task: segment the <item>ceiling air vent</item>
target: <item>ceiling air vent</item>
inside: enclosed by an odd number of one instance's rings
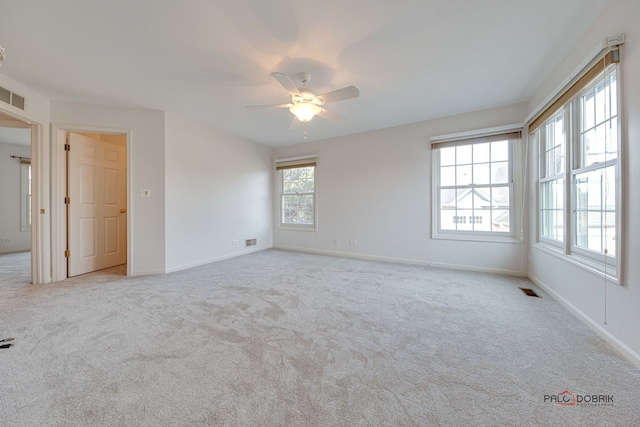
[[[0,101],[4,102],[22,110],[26,109],[25,108],[25,99],[24,97],[12,92],[6,88],[0,87]]]

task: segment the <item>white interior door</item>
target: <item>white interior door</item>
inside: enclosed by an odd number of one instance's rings
[[[126,263],[126,168],[125,147],[74,133],[69,134],[68,187],[69,200],[68,209],[68,245],[70,253],[68,260],[68,276],[70,277]]]

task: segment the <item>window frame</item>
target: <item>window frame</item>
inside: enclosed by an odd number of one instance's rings
[[[622,198],[624,183],[622,179],[623,173],[622,94],[619,62],[615,61],[605,67],[570,98],[562,108],[545,120],[533,133],[537,147],[538,158],[537,207],[537,219],[536,248],[565,260],[575,265],[599,275],[616,284],[622,284],[622,265],[625,257],[622,251],[624,234],[623,209],[623,202]],[[615,188],[615,254],[600,252],[577,246],[578,233],[577,206],[578,201],[577,176],[593,171],[603,171],[612,166],[615,170],[615,177],[613,181]],[[609,159],[589,165],[580,165],[581,134],[584,121],[580,104],[584,96],[602,83],[615,72],[616,96],[616,147],[617,151],[615,159]],[[563,241],[559,242],[542,236],[542,185],[549,181],[542,173],[544,166],[544,139],[542,131],[561,111],[564,113],[565,139],[565,163],[562,175],[564,180],[564,220]],[[600,214],[608,212],[607,207],[600,204]],[[605,52],[596,63],[600,62],[610,52]],[[603,123],[612,120],[614,116],[607,116]],[[600,230],[606,226],[601,222]]]
[[[32,199],[32,173],[30,160],[21,160],[20,169],[20,230],[23,232],[31,231],[32,225],[31,221]]]
[[[521,158],[522,146],[516,142],[522,140],[522,124],[511,125],[454,134],[431,137],[432,156],[432,238],[436,239],[504,243],[521,243],[522,229],[521,219],[517,218],[520,212],[521,196],[516,190],[522,179],[522,175],[515,167]],[[471,145],[489,142],[495,142],[508,140],[509,153],[508,158],[508,179],[506,183],[453,186],[445,186],[449,188],[479,188],[508,187],[509,195],[509,220],[510,232],[466,230],[444,230],[441,226],[441,194],[440,175],[441,171],[440,148],[451,146],[467,144]],[[506,134],[512,135],[508,138],[500,138]],[[467,219],[475,216],[470,213]],[[475,220],[470,224],[476,224]],[[514,137],[516,133],[520,136]]]
[[[277,211],[275,216],[276,220],[276,228],[282,230],[307,231],[318,231],[318,196],[317,198],[318,188],[317,186],[318,182],[317,173],[318,167],[317,156],[302,156],[293,158],[281,159],[275,161],[276,202],[275,204]],[[314,184],[314,190],[312,193],[308,192],[302,193],[294,193],[301,195],[313,195],[313,224],[301,224],[287,223],[283,222],[283,198],[290,193],[284,193],[283,171],[289,169],[312,167],[314,168],[313,180]]]
[[[566,107],[564,107],[550,117],[539,129],[546,129],[546,127],[559,116],[562,115],[564,131],[564,139],[563,143],[564,157],[563,168],[562,172],[547,176],[547,165],[546,148],[547,132],[541,132],[541,135],[537,135],[537,141],[539,150],[538,173],[538,202],[537,207],[538,225],[537,229],[538,240],[562,249],[566,246],[566,229],[567,225],[572,223],[567,221],[567,216],[570,212],[566,207],[566,202],[569,195],[567,186],[570,185],[567,181],[567,172],[570,168],[570,159],[567,152],[567,137],[569,131],[566,118],[569,114]],[[553,239],[542,235],[542,204],[543,194],[542,185],[548,183],[560,180],[562,178],[563,186],[563,202],[562,217],[564,222],[562,240]]]

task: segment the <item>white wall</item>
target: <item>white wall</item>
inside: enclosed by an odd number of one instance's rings
[[[340,253],[356,256],[488,270],[505,271],[523,273],[526,269],[522,244],[467,242],[431,239],[431,161],[430,136],[475,130],[523,122],[526,104],[518,104],[343,137],[283,147],[274,149],[274,159],[318,153],[317,180],[318,214],[318,232],[274,230],[274,246],[321,252]],[[358,241],[356,246],[348,244],[351,239]],[[335,237],[340,239],[340,245],[333,244]]]
[[[131,186],[127,189],[131,192],[131,204],[128,208],[131,226],[128,232],[131,244],[131,275],[161,273],[165,271],[165,153],[164,112],[160,111],[104,106],[60,101],[51,101],[51,122],[64,128],[64,124],[79,126],[87,126],[86,130],[91,131],[96,127],[131,130],[130,149],[127,153]],[[151,189],[151,198],[140,198],[140,189]]]
[[[174,271],[257,250],[272,247],[272,232],[271,149],[246,140],[219,132],[179,116],[167,112],[165,117],[166,223],[166,271]],[[245,248],[245,240],[257,238],[257,245]],[[231,244],[234,239],[238,241],[236,245]]]
[[[530,273],[533,278],[546,287],[598,330],[625,351],[640,364],[640,333],[637,328],[640,323],[640,260],[640,223],[635,219],[640,213],[640,193],[636,188],[640,179],[640,81],[640,2],[636,0],[612,0],[606,9],[531,100],[528,113],[532,111],[593,49],[605,37],[626,33],[626,42],[621,51],[621,69],[619,79],[623,94],[622,98],[623,112],[622,116],[623,140],[622,164],[626,171],[624,182],[623,203],[626,220],[623,225],[624,247],[622,254],[624,264],[623,271],[625,282],[623,286],[607,285],[607,325],[603,324],[604,318],[604,282],[602,278],[537,249],[535,245],[535,221],[530,222],[529,234],[534,238],[529,239]],[[532,148],[530,158],[530,171],[535,172],[537,152]],[[535,176],[533,173],[529,193],[531,199],[535,201]],[[530,216],[535,219],[535,204],[530,209]]]
[[[11,155],[30,158],[31,156],[31,147],[26,145],[4,143],[0,140],[0,239],[12,239],[8,242],[4,242],[0,241],[0,253],[5,253],[25,251],[29,251],[31,246],[31,231],[21,231],[21,164],[19,159],[10,158]]]

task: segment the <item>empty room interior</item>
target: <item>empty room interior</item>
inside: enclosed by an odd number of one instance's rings
[[[375,426],[470,425],[640,425],[640,222],[633,220],[640,210],[640,18],[639,0],[501,0],[493,2],[427,0],[367,1],[262,0],[171,2],[0,1],[0,424],[8,426],[73,425]]]

